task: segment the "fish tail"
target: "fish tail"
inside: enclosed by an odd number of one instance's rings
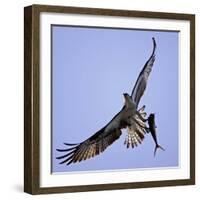
[[[161,146],[157,144],[154,150],[154,157],[155,157],[157,149],[160,149],[164,151],[166,150]]]

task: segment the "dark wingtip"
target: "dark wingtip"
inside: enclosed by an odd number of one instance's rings
[[[69,165],[73,163],[73,158],[72,160],[66,163],[66,165]]]
[[[70,148],[72,149],[55,149],[59,152],[66,152],[71,150],[75,148]]]
[[[153,51],[152,55],[154,55],[156,47],[156,41],[154,37],[152,37],[153,43]]]
[[[65,151],[62,149],[56,149],[56,151],[61,152]]]
[[[153,37],[152,36],[153,43],[156,44],[155,38]]]
[[[80,145],[78,143],[74,144],[75,143],[63,143],[64,145],[71,146]]]

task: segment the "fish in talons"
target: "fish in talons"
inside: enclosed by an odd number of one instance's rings
[[[155,114],[151,113],[148,118],[148,120],[149,130],[152,136],[155,143],[154,155],[155,157],[157,149],[161,149],[161,150],[165,151],[165,150],[162,146],[158,144],[156,132],[156,127],[157,129],[155,122]]]

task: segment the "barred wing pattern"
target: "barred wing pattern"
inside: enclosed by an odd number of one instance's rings
[[[56,158],[58,159],[62,159],[63,160],[59,163],[61,164],[66,163],[67,165],[85,160],[100,154],[101,153],[109,146],[120,137],[122,133],[121,130],[125,125],[119,120],[120,116],[119,112],[106,126],[97,132],[92,136],[83,142],[78,144],[73,144],[63,143],[68,146],[72,146],[71,148],[63,149],[57,149],[57,151],[61,152],[65,152],[67,153],[63,155]]]
[[[127,148],[132,147],[132,148],[136,147],[140,144],[141,144],[145,136],[145,135],[148,131],[148,127],[147,127],[145,122],[141,120],[141,118],[137,115],[139,114],[134,114],[136,115],[131,118],[132,120],[132,122],[130,126],[127,126],[127,131],[128,133],[124,143],[125,144]],[[145,106],[144,106],[138,110],[139,113],[141,117],[145,118],[146,114],[145,110],[144,112]]]
[[[146,63],[145,64],[137,79],[136,83],[133,89],[131,96],[133,100],[136,105],[136,108],[138,105],[140,100],[143,95],[146,88],[149,75],[152,70],[153,65],[155,60],[155,55],[156,43],[154,38],[152,38],[153,42],[153,51],[150,57]]]

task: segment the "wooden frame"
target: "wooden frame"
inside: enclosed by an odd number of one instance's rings
[[[97,9],[93,8],[64,7],[60,6],[32,5],[24,9],[24,191],[31,194],[59,193],[66,192],[96,191],[99,190],[124,189],[132,188],[155,187],[182,185],[189,185],[195,183],[195,16],[190,14],[163,13],[159,12],[128,11],[124,10]],[[158,181],[126,183],[119,183],[95,185],[67,186],[65,187],[48,187],[44,188],[40,187],[40,151],[39,147],[40,141],[40,85],[40,81],[39,77],[40,73],[40,54],[39,50],[40,34],[40,12],[65,13],[70,13],[109,16],[114,16],[137,17],[144,18],[180,20],[186,20],[190,22],[190,178],[182,180],[168,180]]]

